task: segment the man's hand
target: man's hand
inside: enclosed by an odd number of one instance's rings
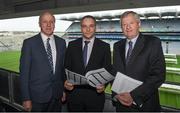
[[[70,91],[74,89],[74,85],[70,83],[66,80],[64,84],[64,87],[68,90]]]
[[[32,103],[31,100],[25,100],[27,101],[23,101],[23,106],[25,110],[26,111],[31,111],[32,107]]]
[[[98,85],[97,87],[96,85],[96,90],[98,93],[102,93],[105,89],[105,86],[103,85]]]
[[[63,92],[63,97],[62,95],[61,101],[64,102],[66,101],[66,94],[67,93]]]
[[[131,106],[133,102],[133,98],[131,97],[130,93],[126,92],[124,93],[122,93],[115,96],[121,103],[122,104],[126,106]]]

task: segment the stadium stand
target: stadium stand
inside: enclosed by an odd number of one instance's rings
[[[172,18],[174,19],[147,19],[141,20],[142,24],[141,31],[142,32],[146,34],[149,34],[154,35],[158,37],[163,41],[180,41],[180,31],[179,33],[180,24],[177,23],[180,23],[180,19],[174,18],[176,19]],[[96,29],[97,33],[96,34],[97,38],[112,40],[118,40],[124,38],[122,34],[122,30],[121,30],[119,21],[116,21],[110,20],[108,21],[97,21],[97,25]],[[65,35],[62,37],[67,38],[68,38],[72,39],[81,37],[80,24],[80,22],[75,22],[71,24],[71,25],[67,30]]]
[[[141,31],[144,32],[179,32],[180,25],[179,22],[180,24],[180,19],[174,18],[170,19],[145,19],[141,20],[141,26],[142,24]],[[122,32],[121,28],[120,27],[120,22],[116,20],[117,21],[110,20],[108,21],[97,21],[97,29],[96,27],[97,32]],[[67,32],[80,32],[80,23],[78,22],[74,22],[67,30]]]
[[[140,30],[143,32],[179,32],[180,25],[178,24],[180,21],[180,19],[174,18],[170,19],[150,19],[146,20],[146,19],[141,21],[142,25],[142,29]]]

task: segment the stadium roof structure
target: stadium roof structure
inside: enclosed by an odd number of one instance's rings
[[[141,19],[150,19],[159,18],[157,19],[166,18],[180,18],[180,5],[178,6],[170,6],[154,7],[142,8],[126,9],[115,10],[101,11],[90,12],[76,13],[61,15],[59,17],[60,20],[76,21],[80,21],[81,18],[86,15],[90,15],[94,16],[97,20],[102,20],[106,19],[108,20],[119,19],[119,18],[122,14],[124,12],[128,10],[131,10],[137,12],[140,16]]]
[[[180,4],[179,0],[0,0],[0,19],[5,19],[21,17],[37,16],[43,11],[48,9],[49,10],[50,10],[56,14],[63,14],[72,13],[85,12],[100,11],[126,9],[139,8],[152,7],[165,6],[169,6],[180,5]],[[116,17],[120,15],[103,15],[103,17],[104,17],[109,18]],[[102,16],[101,16],[97,15],[97,18],[100,19],[102,18]],[[76,18],[72,17],[71,18],[67,18],[71,20],[76,19]],[[146,14],[145,17],[148,17],[148,14]],[[79,17],[77,18],[78,19],[79,19]]]

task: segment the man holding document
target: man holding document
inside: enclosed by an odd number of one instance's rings
[[[123,13],[121,17],[121,27],[124,34],[126,38],[119,41],[114,44],[113,65],[117,72],[116,77],[113,84],[112,89],[114,91],[113,95],[113,99],[115,99],[116,111],[160,111],[160,106],[159,102],[158,89],[165,79],[165,62],[161,45],[160,39],[153,36],[144,35],[139,32],[140,24],[140,18],[138,14],[132,11],[128,11]]]
[[[64,85],[67,90],[69,90],[68,93],[67,99],[68,109],[70,111],[77,112],[81,111],[88,112],[93,111],[100,112],[103,110],[105,99],[104,91],[105,87],[105,84],[99,79],[103,78],[103,76],[101,77],[105,71],[102,72],[98,70],[98,74],[87,74],[87,72],[103,68],[107,70],[108,72],[111,67],[111,60],[110,45],[96,38],[95,37],[96,25],[96,21],[94,17],[88,15],[88,16],[83,17],[80,24],[81,24],[82,38],[80,38],[76,40],[69,43],[66,54],[65,61],[66,74],[68,75]],[[81,81],[86,79],[87,77],[88,81],[91,81],[90,84],[87,84],[85,83]],[[97,80],[100,80],[98,85],[94,82]],[[73,77],[74,75],[73,79],[69,79]],[[89,78],[92,77],[91,79]],[[72,81],[67,81],[70,80]]]

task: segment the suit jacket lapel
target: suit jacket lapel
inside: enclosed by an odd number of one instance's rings
[[[76,52],[78,56],[79,54],[80,63],[79,61],[81,67],[82,66],[84,70],[85,68],[83,60],[83,56],[82,43],[82,38],[79,38],[81,39],[77,39],[79,40],[76,47],[77,47],[76,51],[77,50]]]
[[[50,66],[48,58],[45,47],[44,48],[44,44],[42,38],[40,34],[39,33],[37,39],[38,37],[37,41],[38,39],[37,44],[37,46],[40,46],[38,48],[40,52],[41,52],[43,57],[44,57],[45,61],[45,63],[46,61],[49,67],[50,70]]]
[[[137,56],[141,51],[144,47],[144,39],[142,35],[140,34],[137,40],[133,50],[128,64],[130,64],[134,61]]]
[[[39,46],[39,49],[42,54],[42,57],[43,55],[46,60],[47,62],[48,60],[48,59],[45,47],[44,48],[44,44],[40,34],[39,35],[37,38],[38,42],[37,40],[37,46]]]
[[[124,38],[123,41],[121,45],[119,46],[119,50],[122,61],[123,61],[123,65],[125,66],[126,65],[125,52],[126,40]]]
[[[87,69],[89,65],[93,64],[93,60],[94,58],[92,57],[96,57],[97,50],[98,48],[97,49],[98,43],[96,38],[95,37],[94,42],[90,56],[88,63],[86,67],[86,69]]]
[[[59,61],[60,63],[60,60],[61,56],[60,58],[61,54],[60,52],[61,50],[60,51],[61,47],[60,49],[61,45],[58,41],[56,36],[54,35],[55,44],[56,48],[56,57],[55,70],[55,74],[58,67],[59,62],[58,64]]]

